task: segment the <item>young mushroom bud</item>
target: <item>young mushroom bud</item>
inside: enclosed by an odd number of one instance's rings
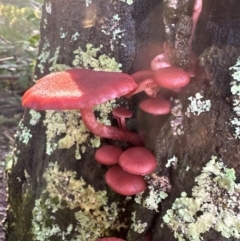
[[[125,119],[127,118],[131,118],[133,114],[130,110],[124,107],[118,107],[114,109],[113,108],[112,114],[114,119],[117,119],[118,125],[120,128],[125,130],[127,129],[126,127],[126,123]]]

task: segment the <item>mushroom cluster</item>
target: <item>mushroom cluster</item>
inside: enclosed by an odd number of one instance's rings
[[[191,64],[189,71],[187,72],[180,68],[171,66],[168,56],[169,46],[165,41],[164,46],[164,52],[154,58],[151,63],[151,70],[143,70],[130,75],[124,73],[114,72],[97,71],[75,68],[60,72],[50,74],[38,80],[36,84],[25,93],[22,99],[22,106],[37,110],[68,110],[79,109],[83,121],[87,129],[94,134],[100,137],[129,142],[135,146],[124,151],[120,148],[112,145],[107,145],[100,148],[95,152],[95,160],[104,165],[111,166],[106,173],[105,180],[109,187],[117,193],[128,196],[137,194],[144,191],[146,187],[146,183],[143,176],[151,173],[157,168],[157,161],[153,154],[147,149],[142,147],[143,141],[137,133],[127,130],[125,119],[132,117],[132,113],[128,110],[122,107],[116,109],[112,111],[113,116],[117,121],[119,127],[108,126],[101,124],[97,121],[93,111],[93,107],[106,102],[110,100],[124,96],[128,98],[144,90],[150,98],[145,100],[140,103],[140,108],[144,111],[156,115],[164,115],[169,113],[171,108],[171,104],[168,100],[156,95],[162,87],[173,91],[177,91],[188,84],[190,80],[195,74],[197,63],[197,59],[194,53],[190,54]],[[195,0],[193,11],[193,28],[191,37],[189,43],[191,46],[193,34],[202,8],[202,0]],[[122,239],[111,237],[98,239],[95,241],[126,241]]]
[[[144,147],[132,147],[124,151],[120,148],[113,145],[106,145],[101,147],[96,151],[95,156],[95,160],[101,164],[111,166],[106,173],[105,180],[109,187],[115,192],[125,196],[134,195],[144,191],[146,187],[146,183],[142,175],[150,174],[155,170],[157,166],[157,162],[153,154],[149,150]]]

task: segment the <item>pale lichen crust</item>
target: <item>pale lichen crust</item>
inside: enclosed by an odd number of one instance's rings
[[[171,185],[168,177],[164,176],[158,176],[157,174],[153,173],[151,175],[147,175],[146,174],[145,179],[148,184],[148,188],[149,192],[147,196],[143,198],[142,193],[137,194],[134,199],[136,203],[140,204],[144,207],[148,209],[153,210],[156,212],[160,212],[157,210],[159,209],[159,205],[162,201],[168,197],[168,194],[171,190]]]
[[[45,119],[43,122],[46,128],[47,146],[46,150],[46,154],[51,155],[53,151],[58,148],[63,149],[68,149],[75,145],[76,145],[76,159],[81,159],[81,153],[84,153],[87,144],[95,148],[100,146],[100,138],[96,136],[92,136],[89,132],[80,118],[80,114],[78,110],[74,111],[46,111]],[[98,120],[101,124],[109,125],[111,124],[108,115],[111,113],[112,109],[118,107],[114,99],[101,105],[96,106],[94,109],[100,113]],[[57,136],[59,139],[60,135],[61,137],[57,142],[56,140]],[[87,141],[89,137],[91,140]]]
[[[187,108],[186,116],[190,117],[190,114],[197,115],[199,115],[204,112],[210,111],[211,105],[211,100],[203,100],[203,96],[199,93],[197,93],[196,92],[195,97],[191,96],[188,98],[190,101],[190,103]]]
[[[132,5],[133,4],[133,0],[120,0],[121,2],[125,2],[129,5]]]
[[[120,69],[122,65],[115,60],[115,58],[111,58],[105,54],[99,55],[100,51],[103,46],[101,44],[99,47],[95,47],[91,44],[89,42],[86,46],[86,51],[83,51],[81,47],[80,47],[73,52],[75,56],[73,61],[72,63],[74,67],[78,67],[89,68],[96,70],[110,71],[121,72],[121,70]]]
[[[236,116],[232,119],[230,119],[230,122],[234,129],[234,133],[233,135],[235,139],[240,139],[240,59],[239,57],[235,65],[229,68],[230,70],[234,70],[233,71],[232,75],[233,79],[230,83],[231,87],[232,99],[233,110]]]
[[[179,199],[178,197],[174,202],[171,209],[169,209],[163,217],[164,222],[174,233],[174,237],[181,241],[187,240],[196,241],[204,240],[201,235],[211,229],[213,229],[221,233],[222,236],[226,238],[240,238],[240,212],[239,208],[240,204],[240,184],[235,182],[235,173],[234,169],[226,167],[222,161],[215,156],[212,156],[211,159],[202,170],[200,175],[195,178],[196,185],[192,188],[192,197],[187,197],[187,195],[184,191]]]
[[[34,125],[33,126],[37,124],[39,121],[41,117],[41,114],[38,112],[32,109],[29,111],[30,116],[31,114],[30,125]]]
[[[21,120],[18,126],[18,129],[15,135],[14,136],[15,138],[18,137],[19,141],[27,145],[28,144],[30,139],[31,139],[32,135],[30,131],[31,130],[26,127],[28,126],[24,126],[24,125]]]
[[[177,167],[178,159],[175,155],[173,156],[167,160],[167,162],[165,166],[168,167],[172,166],[175,170]]]
[[[32,221],[32,233],[35,241],[43,241],[50,240],[50,238],[59,238],[59,240],[82,241],[94,241],[99,237],[107,235],[110,230],[118,230],[126,225],[117,221],[118,211],[118,204],[114,202],[109,204],[106,191],[97,191],[91,186],[86,184],[83,179],[76,179],[76,173],[72,171],[60,171],[58,165],[55,163],[50,163],[43,176],[46,181],[46,188],[43,194],[35,202],[35,206],[32,212],[33,216]],[[71,222],[64,228],[63,227],[57,218],[57,213],[65,209],[70,210],[66,212],[74,212],[75,221]]]
[[[147,226],[147,222],[142,223],[141,220],[136,220],[136,212],[132,212],[132,214],[131,218],[132,222],[131,229],[135,232],[139,233],[143,233],[145,230]]]
[[[149,192],[148,196],[144,198],[144,201],[142,198],[142,193],[136,195],[135,200],[135,202],[141,204],[142,202],[143,207],[147,208],[148,209],[153,210],[157,212],[158,212],[159,205],[162,201],[168,197],[168,194],[164,191],[160,189],[156,189],[152,186],[149,186]]]

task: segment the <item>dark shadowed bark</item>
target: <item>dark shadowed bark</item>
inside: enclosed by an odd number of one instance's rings
[[[159,94],[172,100],[172,113],[163,117],[155,117],[142,112],[138,106],[140,100],[148,98],[144,92],[128,100],[122,98],[97,108],[95,112],[101,121],[111,120],[112,125],[117,125],[110,114],[114,105],[128,106],[135,114],[127,123],[129,129],[140,132],[146,145],[155,155],[158,162],[157,170],[146,178],[148,189],[136,198],[126,198],[111,191],[104,182],[104,177],[107,167],[97,164],[94,159],[94,153],[99,146],[109,143],[119,146],[125,149],[129,147],[126,143],[96,138],[85,129],[80,119],[78,111],[64,112],[35,112],[26,110],[17,134],[12,170],[9,175],[9,204],[7,234],[7,241],[56,240],[93,241],[99,237],[114,236],[131,241],[143,241],[147,237],[154,241],[177,240],[199,240],[200,236],[205,240],[237,240],[240,233],[239,202],[239,179],[239,140],[236,133],[238,125],[231,122],[238,115],[233,110],[233,103],[238,100],[233,94],[230,83],[233,79],[229,67],[234,65],[240,53],[240,6],[237,0],[205,0],[203,4],[203,8],[193,41],[193,50],[199,57],[199,67],[195,78],[179,92],[161,90]],[[191,9],[193,1],[179,1],[179,9],[175,11],[164,7],[163,2],[156,0],[110,1],[96,0],[89,1],[69,0],[49,0],[44,2],[41,24],[41,40],[35,75],[35,80],[53,71],[60,70],[66,66],[119,71],[130,73],[149,68],[151,59],[162,52],[162,44],[165,37],[163,19],[165,24],[181,28],[191,22]],[[188,67],[188,55],[191,51],[185,46],[190,34],[179,34],[181,30],[173,28],[166,35],[166,39],[173,45],[175,40],[179,42],[178,56],[171,61],[177,65]],[[203,172],[205,183],[201,180],[196,186],[195,178],[201,174],[202,168],[211,160],[209,171]],[[174,26],[170,21],[174,11]],[[169,160],[174,161],[168,167]],[[232,200],[230,204],[225,200]]]

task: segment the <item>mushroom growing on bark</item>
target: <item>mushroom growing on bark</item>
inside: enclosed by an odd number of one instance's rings
[[[127,196],[132,195],[134,195],[144,191],[146,188],[146,183],[143,177],[139,175],[132,174],[123,170],[120,166],[117,165],[112,167],[106,172],[105,179],[106,182],[111,189],[117,193]]]
[[[140,175],[144,175],[152,173],[156,168],[157,167],[157,163],[156,159],[152,153],[147,149],[143,147],[133,147],[128,149],[122,153],[119,159],[119,164],[123,169],[125,171],[133,174]]]
[[[106,145],[101,147],[96,151],[95,156],[95,160],[100,163],[106,165],[113,165],[118,163],[120,155],[123,153],[122,149],[116,146],[112,145]]]
[[[185,86],[189,83],[190,79],[190,77],[188,73],[182,69],[181,68],[173,67],[164,67],[166,68],[162,68],[155,71],[141,71],[137,72],[133,75],[131,76],[138,76],[134,78],[136,78],[136,82],[138,83],[138,87],[128,94],[127,93],[127,97],[130,97],[135,94],[139,92],[144,91],[150,96],[155,97],[156,93],[159,89],[159,87],[160,87],[173,90],[181,88]],[[154,89],[157,88],[156,90]]]
[[[164,68],[154,71],[153,76],[153,81],[159,85],[160,86],[164,88],[173,90],[181,88],[185,86],[189,83],[190,79],[189,75],[187,72],[180,68],[174,67],[167,67],[165,68]]]
[[[79,109],[81,114],[82,120],[89,131],[98,136],[103,138],[107,138],[115,140],[127,141],[137,146],[142,145],[142,141],[139,135],[136,133],[110,126],[108,126],[98,123],[93,112],[93,107],[97,105],[105,102],[125,95],[136,88],[137,85],[132,77],[124,73],[114,72],[95,71],[88,69],[73,68],[65,71],[53,73],[46,76],[37,81],[35,85],[26,91],[22,99],[22,106],[38,110],[66,110]]]
[[[132,117],[133,113],[128,109],[124,107],[118,107],[112,110],[112,112],[113,118],[117,120],[118,124],[118,126],[122,129],[126,130],[127,129],[126,127],[126,123],[125,119],[128,118]]]
[[[165,115],[170,113],[171,109],[171,105],[170,101],[167,100],[161,97],[156,97],[154,98],[150,98],[145,100],[140,103],[140,108],[144,111],[150,114],[155,115]]]

